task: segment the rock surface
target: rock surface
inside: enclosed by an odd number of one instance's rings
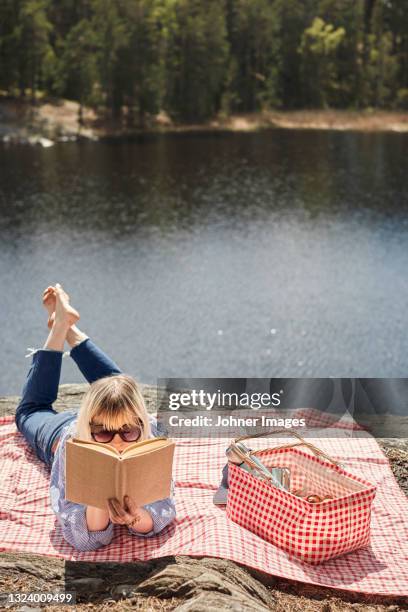
[[[107,610],[111,611],[140,610],[176,610],[180,612],[222,612],[226,611],[243,612],[261,612],[265,610],[311,612],[339,612],[355,610],[363,612],[396,612],[407,609],[408,599],[367,596],[324,588],[271,576],[224,559],[208,558],[168,557],[148,562],[118,563],[96,563],[74,562],[22,553],[0,553],[0,594],[12,591],[75,591],[77,595],[75,610]],[[379,441],[388,457],[399,484],[408,496],[408,440],[383,439]],[[86,385],[62,385],[56,407],[59,411],[78,407]],[[0,398],[0,416],[14,414],[18,397]],[[143,392],[149,412],[155,412],[157,393],[155,388],[143,385]],[[73,611],[71,606],[58,606],[58,610]],[[38,608],[34,605],[18,608],[32,611]],[[41,609],[55,612],[55,605]]]

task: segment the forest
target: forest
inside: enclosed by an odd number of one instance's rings
[[[142,125],[148,116],[163,110],[177,122],[201,122],[220,113],[227,115],[242,112],[256,112],[269,109],[408,109],[408,3],[404,0],[2,0],[0,4],[0,89],[3,95],[36,100],[40,96],[70,99],[124,121],[129,125]]]

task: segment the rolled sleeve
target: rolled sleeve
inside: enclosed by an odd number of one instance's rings
[[[70,425],[61,437],[51,470],[50,497],[51,505],[54,512],[61,527],[63,536],[68,543],[79,551],[83,552],[97,549],[110,543],[113,537],[114,527],[111,521],[108,525],[105,530],[97,531],[89,531],[86,520],[86,506],[81,504],[76,504],[65,499],[65,443],[71,431],[72,425]]]
[[[151,515],[153,523],[153,529],[146,533],[138,532],[129,527],[129,532],[133,535],[137,535],[143,537],[151,537],[158,534],[170,524],[175,518],[176,514],[174,501],[170,498],[167,498],[145,505],[142,507]]]
[[[110,522],[105,530],[95,531],[89,531],[86,521],[86,507],[78,504],[71,504],[78,507],[72,508],[61,521],[63,535],[65,540],[79,551],[88,551],[95,550],[110,543],[113,537],[114,526]]]

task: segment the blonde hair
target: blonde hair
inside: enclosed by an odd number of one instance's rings
[[[116,430],[125,426],[140,425],[141,429],[140,441],[148,439],[151,435],[150,423],[144,400],[138,385],[132,377],[124,374],[120,374],[102,378],[92,383],[83,398],[77,419],[76,436],[84,440],[92,440],[90,427],[90,423],[99,424],[110,430]]]

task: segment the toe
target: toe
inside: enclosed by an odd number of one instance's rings
[[[64,299],[69,302],[70,298],[68,293],[65,290],[61,284],[57,284],[56,287],[56,291],[58,291],[59,295],[62,299]]]
[[[63,297],[65,292],[64,291],[62,287],[58,282],[55,286],[55,295],[61,297]]]

